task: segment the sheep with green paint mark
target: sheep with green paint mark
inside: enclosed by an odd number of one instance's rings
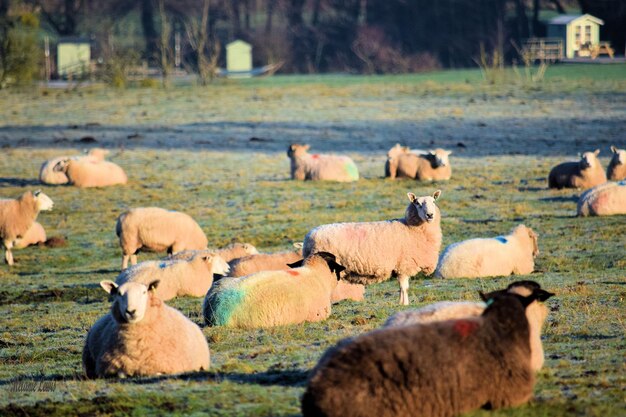
[[[311,145],[303,144],[291,144],[287,151],[287,154],[291,161],[291,178],[297,180],[325,180],[343,182],[357,181],[359,178],[358,168],[352,159],[346,156],[322,154],[309,154],[308,151]]]
[[[325,252],[318,252],[295,265],[293,270],[265,271],[238,278],[226,278],[216,282],[206,295],[203,305],[203,312],[206,323],[212,326],[224,326],[242,328],[252,328],[269,327],[325,320],[331,313],[331,295],[339,279],[339,274],[344,268],[335,261],[335,256]]]

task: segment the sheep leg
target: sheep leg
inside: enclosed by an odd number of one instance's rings
[[[399,301],[400,305],[409,305],[409,298],[408,294],[409,282],[410,277],[406,275],[399,275],[397,278],[400,288],[400,296]]]
[[[131,265],[136,265],[137,263],[137,256],[138,255],[134,254],[130,256],[130,261]]]
[[[8,265],[13,265],[14,263],[13,255],[11,250],[13,246],[13,242],[11,241],[5,241],[7,240],[3,241],[3,244],[5,248],[5,260]]]
[[[124,270],[128,267],[129,255],[124,254],[123,256],[122,263],[122,270]]]

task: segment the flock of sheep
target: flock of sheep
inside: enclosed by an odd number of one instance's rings
[[[97,321],[89,331],[83,351],[83,367],[88,378],[168,374],[207,370],[210,365],[209,347],[200,327],[163,301],[181,296],[204,297],[202,311],[206,325],[250,329],[325,320],[331,313],[332,304],[345,299],[363,300],[366,286],[396,277],[400,289],[399,304],[409,305],[409,278],[420,273],[445,278],[531,274],[538,251],[537,233],[520,224],[507,235],[453,243],[442,251],[441,214],[436,202],[443,193],[439,190],[424,197],[409,193],[404,217],[373,222],[327,224],[312,228],[292,251],[261,255],[251,244],[235,244],[222,249],[207,249],[208,241],[200,226],[187,214],[154,207],[133,208],[119,215],[115,229],[122,251],[122,270],[114,282],[107,280],[99,284],[113,299],[110,312]],[[497,408],[522,404],[531,397],[536,373],[544,363],[540,329],[548,314],[543,302],[553,295],[532,281],[518,281],[505,289],[482,295],[483,303],[441,302],[416,310],[406,310],[391,316],[383,328],[338,343],[327,351],[312,372],[301,404],[304,416],[451,416],[481,407]],[[578,205],[578,215],[626,214],[626,151],[611,147],[613,155],[606,175],[597,158],[599,151],[584,153],[579,162],[568,162],[555,166],[549,174],[549,188],[585,188]],[[80,157],[60,157],[43,163],[39,179],[46,184],[70,184],[80,187],[97,187],[127,183],[126,173],[117,165],[105,160],[104,150],[94,150]],[[26,192],[15,200],[0,200],[0,231],[7,264],[13,265],[12,248],[23,247],[27,236],[42,227],[35,222],[38,213],[53,208],[53,200],[40,192]],[[451,178],[450,152],[440,149],[421,153],[398,144],[389,150],[385,167],[385,177],[443,181]],[[346,156],[308,154],[309,145],[291,144],[288,149],[293,180],[358,181],[358,166]],[[142,251],[168,252],[165,259],[137,262],[137,254]]]

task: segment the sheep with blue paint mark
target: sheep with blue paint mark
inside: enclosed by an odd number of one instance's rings
[[[318,252],[295,264],[291,270],[264,271],[238,278],[226,278],[216,282],[206,295],[203,305],[203,312],[206,323],[212,326],[223,326],[241,328],[251,328],[270,327],[307,322],[315,322],[325,320],[331,313],[331,295],[339,279],[339,273],[345,268],[336,262],[334,254]]]
[[[346,156],[323,154],[309,154],[308,151],[311,145],[305,144],[291,144],[287,150],[287,154],[291,161],[291,178],[295,180],[323,180],[343,182],[357,181],[359,178],[358,168],[352,159]]]
[[[534,258],[539,254],[537,234],[531,229],[523,225],[519,225],[513,229],[509,235],[490,238],[481,238],[471,239],[455,243],[446,247],[440,256],[435,276],[441,278],[470,278],[496,276],[505,276],[513,274],[519,274],[523,275],[532,273],[534,269]]]
[[[225,275],[229,272],[229,265],[218,254],[198,253],[189,259],[150,261],[141,262],[122,271],[116,279],[116,284],[121,285],[127,282],[138,282],[146,285],[155,280],[159,280],[160,284],[156,290],[156,296],[165,301],[180,296],[204,297],[212,285],[214,274]]]

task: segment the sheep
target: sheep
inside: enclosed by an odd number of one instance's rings
[[[549,174],[548,181],[549,188],[557,188],[555,189],[570,188],[587,189],[603,183],[607,181],[606,175],[597,156],[601,151],[597,149],[593,152],[586,152],[582,154],[581,159],[577,162],[564,162],[552,168]]]
[[[531,398],[536,376],[531,368],[530,329],[537,324],[529,322],[525,314],[526,307],[537,299],[546,299],[551,295],[541,290],[535,290],[527,297],[512,293],[498,292],[486,299],[487,307],[482,316],[417,325],[382,328],[351,339],[344,340],[327,350],[311,373],[301,402],[302,416],[419,417],[451,417],[480,408],[496,409],[524,404]]]
[[[291,179],[298,180],[325,180],[343,182],[357,181],[359,178],[359,174],[357,166],[351,158],[344,156],[321,154],[308,154],[309,145],[301,144],[291,144],[287,151],[287,154],[291,161]]]
[[[31,245],[35,245],[46,242],[47,238],[45,230],[41,224],[35,221],[32,225],[22,237],[17,239],[14,243],[13,248],[18,249],[22,249],[27,247]]]
[[[230,267],[219,255],[211,254],[199,254],[189,260],[144,261],[122,271],[115,280],[116,284],[121,285],[127,282],[136,282],[147,284],[154,280],[159,280],[160,284],[156,290],[156,296],[162,300],[166,301],[178,296],[204,297],[213,283],[214,274],[226,275]]]
[[[480,316],[486,308],[485,302],[459,302],[443,301],[426,306],[419,309],[402,311],[393,315],[385,322],[384,327],[393,327],[427,323]],[[530,325],[531,370],[537,372],[542,368],[544,361],[544,353],[541,338],[541,328],[547,317],[548,309],[538,301],[543,301],[553,294],[545,292],[546,298],[540,298],[527,307],[525,313]],[[528,296],[535,290],[541,290],[540,285],[533,281],[517,281],[510,284],[504,291],[518,294],[522,296]]]
[[[302,259],[301,245],[296,251],[291,251],[268,254],[256,254],[233,260],[229,263],[230,269],[229,277],[241,277],[262,271],[283,270],[289,270],[289,264],[296,263]],[[364,298],[364,286],[360,284],[352,284],[341,279],[331,293],[331,303],[336,303],[345,299],[350,299],[354,301],[362,301]]]
[[[612,156],[611,160],[608,166],[606,175],[608,180],[614,181],[618,181],[626,179],[626,150],[616,148],[615,146],[611,146]]]
[[[135,282],[128,282],[119,286],[113,282],[107,280],[100,283],[101,287],[114,298],[109,313],[99,319],[88,332],[82,354],[83,369],[88,378],[108,377],[147,376],[166,374],[176,374],[210,369],[210,354],[208,344],[200,328],[179,311],[167,305],[154,294],[160,281],[153,281],[147,285]]]
[[[496,276],[504,276],[514,274],[526,275],[534,272],[534,258],[539,254],[538,243],[538,235],[531,229],[523,225],[517,225],[509,235],[492,238],[479,238],[466,240],[449,245],[442,253],[434,277],[443,278],[470,278]]]
[[[434,150],[431,150],[424,154],[417,154],[409,152],[405,152],[401,153],[390,162],[390,178],[410,178],[422,181],[439,181],[450,180],[452,171],[449,160],[449,156],[453,152],[438,148]]]
[[[269,327],[325,320],[331,314],[331,294],[339,279],[339,274],[344,268],[335,261],[335,255],[325,252],[318,252],[306,258],[301,266],[287,271],[264,271],[238,278],[226,278],[216,282],[206,295],[203,305],[203,312],[206,323],[212,326],[223,326],[245,328]]]
[[[385,164],[385,178],[395,178],[397,170],[397,162],[400,155],[410,153],[410,148],[407,146],[403,146],[397,143],[387,152],[387,160]]]
[[[128,179],[122,168],[112,162],[106,161],[95,162],[90,160],[82,159],[67,159],[58,162],[54,167],[52,171],[59,172],[63,172],[68,177],[69,183],[80,188],[97,187],[101,187],[126,184]]]
[[[127,268],[129,259],[132,265],[137,263],[136,255],[140,249],[158,252],[166,251],[170,254],[188,249],[195,249],[199,250],[206,249],[208,241],[200,226],[187,214],[155,207],[142,207],[132,209],[123,213],[118,217],[116,225],[116,233],[119,239],[123,254],[122,263],[122,270]]]
[[[62,156],[53,158],[44,162],[40,168],[39,179],[43,184],[58,185],[66,184],[70,181],[64,171],[55,171],[54,168],[59,162],[71,159],[77,160],[82,158],[91,162],[97,162],[102,161],[109,152],[110,151],[99,148],[93,148],[85,155],[69,157],[70,156]]]
[[[626,181],[608,182],[594,187],[585,191],[579,199],[577,206],[577,216],[604,216],[611,215],[626,214]]]
[[[384,281],[392,277],[397,277],[400,289],[400,304],[409,305],[408,289],[410,277],[420,272],[429,275],[435,270],[442,239],[439,209],[435,203],[442,193],[438,190],[431,196],[417,197],[412,193],[407,193],[410,203],[405,212],[405,218],[385,221],[356,223],[338,223],[319,226],[309,231],[304,240],[303,256],[319,251],[326,251],[335,254],[339,263],[346,268],[345,280],[352,283],[368,285]]]
[[[0,236],[5,252],[5,262],[10,266],[14,264],[14,259],[12,253],[12,249],[18,239],[23,238],[32,226],[36,219],[40,211],[47,211],[52,210],[54,203],[47,195],[38,190],[34,192],[26,192],[16,199],[0,200]]]
[[[251,243],[233,243],[223,248],[217,249],[191,250],[186,250],[169,255],[166,259],[172,260],[185,259],[189,260],[200,253],[205,254],[218,254],[222,259],[228,263],[247,256],[258,254],[258,250]]]

